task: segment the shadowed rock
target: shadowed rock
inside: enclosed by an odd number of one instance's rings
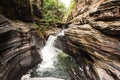
[[[11,19],[16,20],[14,19],[18,19],[24,21],[32,21],[32,15],[31,11],[30,2],[29,0],[3,0],[5,1],[0,1],[1,14],[2,14],[8,18]]]
[[[34,38],[37,36],[34,36],[33,32],[29,30],[31,29],[27,27],[28,26],[22,23],[15,23],[7,19],[1,15],[0,16],[0,79],[3,80],[20,80],[21,76],[24,74],[31,68],[37,64],[41,62],[41,58],[37,50],[38,47],[39,49],[39,46],[35,44],[41,43],[42,46],[42,39],[41,40],[39,39],[40,42],[38,42],[37,38]]]
[[[5,1],[0,1],[0,14],[1,14],[10,19],[15,20],[19,20],[28,22],[35,21],[37,19],[38,20],[42,18],[42,14],[43,0],[3,0]]]

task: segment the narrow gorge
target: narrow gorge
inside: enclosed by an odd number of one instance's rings
[[[64,22],[59,22],[63,17],[62,13],[60,12],[59,7],[57,11],[51,11],[45,10],[46,6],[45,5],[49,6],[50,4],[45,3],[44,0],[5,0],[0,2],[0,47],[0,80],[58,80],[120,80],[120,0],[74,0],[74,4],[71,11]],[[49,9],[57,9],[57,7],[49,7]],[[52,22],[48,17],[53,18]],[[25,79],[24,76],[28,76]],[[64,6],[59,6],[60,8]],[[44,27],[47,25],[49,27]],[[66,13],[68,12],[70,11],[66,11]],[[48,14],[53,14],[51,15]]]

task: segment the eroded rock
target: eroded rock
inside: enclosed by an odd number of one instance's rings
[[[5,1],[0,1],[1,13],[2,14],[8,18],[11,19],[15,19],[13,20],[18,19],[24,21],[32,21],[32,15],[31,11],[30,2],[29,0],[11,0],[7,1],[9,0],[3,0]]]
[[[62,48],[64,52],[65,52],[75,58],[79,65],[79,73],[73,69],[70,70],[70,73],[74,80],[120,80],[120,34],[120,26],[119,24],[120,20],[120,16],[119,18],[120,13],[119,9],[120,5],[119,6],[120,1],[118,0],[83,0],[86,1],[92,1],[88,6],[85,10],[87,11],[84,12],[83,10],[83,13],[79,12],[78,13],[82,13],[75,17],[74,17],[65,34],[64,38],[60,38],[59,40],[63,46],[65,46],[68,48]],[[79,22],[83,17],[83,15],[85,19],[89,21],[87,24],[76,24],[76,22]],[[85,2],[82,4],[86,4],[86,2]],[[80,1],[82,0],[78,0],[78,2]],[[62,47],[58,46],[59,47],[61,48]],[[87,9],[88,7],[88,10],[86,10]]]
[[[7,19],[1,15],[0,16],[0,48],[1,46],[0,51],[0,79],[3,80],[20,80],[22,75],[24,74],[31,68],[37,64],[41,62],[41,58],[40,55],[37,50],[38,50],[39,46],[36,46],[37,43],[38,45],[38,40],[35,39],[33,33],[30,29],[30,28],[26,27],[28,26],[22,23],[15,23]],[[42,40],[39,39],[39,40],[41,44],[42,46]]]
[[[40,21],[38,20],[42,18],[42,12],[43,0],[11,0],[7,1],[9,0],[3,0],[5,1],[0,1],[0,14],[1,14],[10,19],[15,20],[19,20],[27,22],[29,22],[37,20]]]

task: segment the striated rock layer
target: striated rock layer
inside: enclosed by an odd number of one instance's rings
[[[41,58],[37,50],[38,49],[40,45],[36,45],[39,43],[41,44],[42,47],[42,39],[40,39],[36,38],[35,33],[36,32],[31,31],[31,28],[27,27],[28,26],[22,23],[15,23],[7,19],[1,15],[0,16],[0,80],[20,80],[21,76],[24,74],[31,68],[40,62],[41,62]]]
[[[82,9],[77,13],[79,13],[75,18],[75,15],[71,21],[70,20],[71,24],[70,23],[69,27],[65,33],[65,35],[64,37],[60,37],[59,39],[64,47],[62,47],[63,51],[72,56],[75,58],[79,65],[79,71],[74,71],[76,70],[72,69],[69,71],[74,80],[120,80],[120,7],[120,0],[77,0],[79,3],[79,1],[83,1],[82,4],[87,4],[88,7],[84,7],[87,9]],[[90,1],[92,2],[88,4],[87,2],[84,1]],[[60,48],[61,48],[58,44],[57,46]],[[88,23],[85,22],[87,21]]]
[[[1,14],[10,19],[15,20],[19,20],[29,22],[36,20],[36,18],[39,19],[43,18],[42,17],[42,12],[43,0],[0,0],[0,14]]]

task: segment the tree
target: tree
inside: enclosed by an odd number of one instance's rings
[[[65,10],[65,6],[58,0],[43,0],[43,16],[44,20],[53,21],[58,21],[56,22],[62,21],[64,14]]]
[[[71,17],[72,13],[72,10],[75,10],[72,8],[75,8],[76,4],[75,0],[71,0],[71,2],[68,8],[67,7],[67,11],[64,16],[64,21],[66,21],[66,22],[72,19],[72,15]]]

